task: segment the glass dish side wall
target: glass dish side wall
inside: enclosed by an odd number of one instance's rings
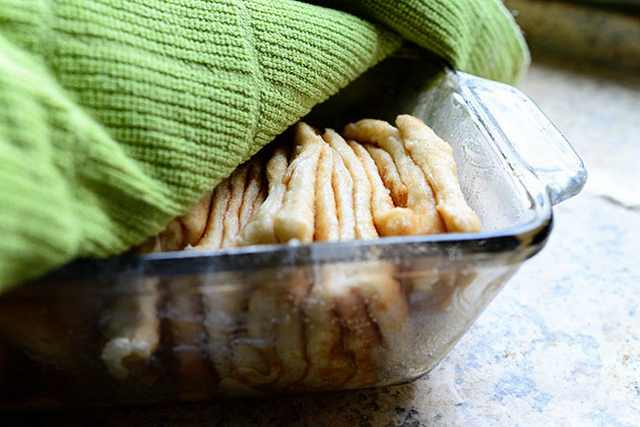
[[[445,355],[520,265],[511,254],[502,254],[490,265],[477,265],[460,259],[441,269],[431,256],[414,258],[409,264],[374,261],[339,263],[239,272],[224,272],[157,278],[142,272],[83,283],[49,283],[46,297],[35,288],[21,289],[9,298],[0,299],[0,323],[2,368],[0,399],[5,407],[150,402],[205,399],[215,396],[261,395],[359,388],[407,382],[427,372]],[[328,284],[341,282],[339,289]]]

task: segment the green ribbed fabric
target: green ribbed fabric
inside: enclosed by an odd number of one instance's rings
[[[459,69],[484,76],[496,80],[511,82],[517,81],[526,69],[530,60],[525,41],[512,16],[499,1],[466,1],[454,0],[450,1],[380,0],[351,0],[346,2],[346,9],[362,16],[384,23],[407,39],[437,54]]]
[[[171,218],[184,212],[200,195],[307,112],[401,45],[403,36],[437,53],[455,66],[493,78],[512,81],[527,62],[527,52],[518,31],[498,0],[420,0],[355,2],[354,14],[295,1],[183,0],[0,0],[0,269],[0,291],[80,256],[107,256],[116,254],[158,232]]]

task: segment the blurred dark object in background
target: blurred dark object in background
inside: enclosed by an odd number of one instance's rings
[[[586,0],[564,1],[536,0],[505,0],[505,4],[514,14],[523,31],[532,51],[534,59],[538,54],[549,54],[573,61],[583,61],[601,64],[609,68],[622,68],[636,71],[640,69],[640,0]]]
[[[626,10],[631,11],[636,10],[640,10],[640,0],[565,0],[570,3],[583,4],[588,4],[601,6],[606,8],[610,8],[614,7],[619,9],[623,11]]]

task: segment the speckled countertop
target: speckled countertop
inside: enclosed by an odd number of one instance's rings
[[[522,268],[449,355],[433,372],[412,384],[376,390],[264,401],[229,401],[210,404],[103,409],[81,412],[31,415],[28,421],[18,415],[0,418],[0,425],[11,425],[19,419],[38,425],[88,425],[92,425],[277,426],[468,426],[640,426],[640,78],[583,67],[537,61],[521,86],[544,110],[572,142],[587,164],[591,177],[582,195],[556,207],[556,226],[546,249]]]

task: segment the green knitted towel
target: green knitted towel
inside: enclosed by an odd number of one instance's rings
[[[182,213],[209,188],[307,112],[398,47],[404,37],[440,55],[455,67],[499,80],[514,81],[529,60],[521,34],[499,0],[453,0],[349,1],[341,11],[290,0],[0,0],[0,291],[80,256],[107,256],[116,254],[158,232],[173,217]]]

